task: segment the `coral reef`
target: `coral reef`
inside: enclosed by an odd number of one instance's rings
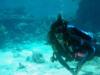
[[[34,51],[32,52],[32,56],[28,56],[26,60],[27,61],[38,63],[44,63],[45,61],[44,57],[43,56],[40,52],[36,52]]]
[[[52,21],[50,17],[38,18],[40,17],[34,17],[32,13],[31,15],[28,11],[27,13],[24,8],[20,8],[12,9],[8,8],[10,9],[0,9],[2,12],[0,12],[0,34],[1,32],[0,37],[1,37],[0,39],[1,45],[0,43],[0,48],[2,48],[5,43],[6,40],[6,42],[8,41],[18,43],[22,43],[26,41],[40,40],[45,39],[46,39],[46,35],[50,26],[50,22]]]

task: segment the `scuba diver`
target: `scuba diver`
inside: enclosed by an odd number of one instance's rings
[[[69,22],[63,19],[62,19],[61,15],[58,15],[58,17],[56,21],[52,24],[49,32],[48,33],[48,40],[52,47],[54,51],[53,52],[53,56],[51,58],[52,62],[56,61],[57,60],[67,69],[74,75],[77,75],[79,71],[86,61],[92,59],[94,57],[95,53],[95,44],[93,44],[97,41],[94,41],[93,37],[88,34],[82,30],[79,29],[74,26],[70,25]],[[74,60],[78,61],[78,63],[76,67],[77,68],[71,68],[67,63],[67,61],[71,61]]]

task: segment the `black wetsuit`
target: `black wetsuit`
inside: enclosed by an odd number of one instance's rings
[[[74,57],[72,58],[75,59],[79,61],[79,63],[78,63],[76,68],[75,73],[74,75],[78,74],[77,73],[81,68],[84,63],[88,60],[93,58],[95,54],[95,46],[93,44],[93,38],[85,32],[73,26],[67,25],[68,26],[64,29],[66,30],[63,30],[63,39],[65,42],[64,46],[65,44],[65,48],[66,46],[70,46],[71,47],[73,51],[71,51],[73,52],[67,51],[71,53],[70,54]],[[82,55],[83,53],[84,56],[79,56],[78,54],[80,53]],[[66,40],[68,43],[68,45],[66,45]]]
[[[67,27],[66,31],[62,32],[64,33],[63,37],[64,36],[63,40],[64,38],[64,41],[68,41],[69,45],[70,46],[71,46],[73,50],[72,54],[74,54],[78,52],[82,53],[84,53],[82,54],[87,53],[87,56],[84,58],[87,58],[88,56],[89,59],[93,57],[95,53],[95,48],[93,44],[93,37],[88,34],[88,33],[77,28],[71,25],[67,25],[66,29]]]
[[[92,43],[92,37],[88,35],[84,32],[82,30],[75,28],[77,27],[70,26],[69,27],[68,22],[65,22],[64,24],[64,22],[61,17],[62,16],[59,16],[56,22],[51,25],[51,28],[49,34],[48,32],[49,36],[50,37],[48,37],[54,51],[52,59],[53,57],[54,59],[56,55],[56,59],[67,69],[71,72],[74,74],[72,75],[76,75],[77,73],[85,62],[89,59],[94,57],[95,52],[95,48]],[[71,58],[72,60],[77,58],[73,56],[76,54],[74,53],[79,53],[78,52],[84,53],[86,55],[80,59],[82,60],[79,60],[79,63],[78,63],[76,68],[74,72],[71,68],[70,68],[66,62],[68,62],[61,57],[63,57],[67,58],[69,60]],[[67,48],[70,47],[71,47],[73,51],[72,52]],[[60,35],[58,34],[62,34],[61,36],[63,37],[59,39]],[[61,42],[58,40],[63,40],[63,42]],[[70,57],[70,56],[71,56],[73,57]]]

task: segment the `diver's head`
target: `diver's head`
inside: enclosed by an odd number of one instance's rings
[[[57,23],[57,27],[58,31],[63,31],[66,27],[68,25],[68,21],[63,19],[61,15],[62,14],[58,14],[57,21],[56,21]]]
[[[57,22],[58,26],[61,26],[63,21],[61,14],[58,14],[56,22]]]

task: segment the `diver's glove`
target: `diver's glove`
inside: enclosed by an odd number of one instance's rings
[[[51,61],[53,62],[57,60],[55,57],[51,57]]]
[[[76,68],[73,73],[73,75],[78,75],[79,69]]]
[[[69,70],[72,74],[73,75],[77,75],[78,73],[78,71],[76,71],[76,68],[70,68]]]
[[[53,57],[52,55],[51,60],[52,62],[57,61],[57,59],[55,55],[55,53],[53,53]]]

